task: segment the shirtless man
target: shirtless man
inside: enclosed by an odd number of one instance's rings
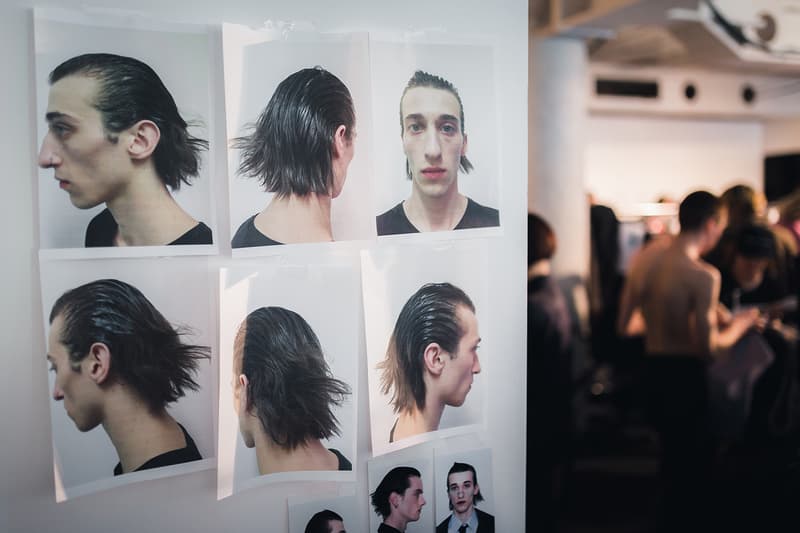
[[[662,442],[662,474],[667,518],[686,525],[684,513],[696,513],[703,499],[703,483],[710,463],[712,448],[706,430],[707,387],[706,380],[707,361],[723,354],[758,321],[758,311],[750,310],[734,315],[722,312],[719,305],[720,273],[699,258],[715,245],[725,226],[726,215],[718,198],[704,190],[687,195],[679,207],[680,234],[668,243],[645,250],[634,265],[624,292],[618,325],[621,331],[630,333],[637,329],[644,329],[647,369],[646,378],[652,416]],[[637,308],[641,309],[642,322],[636,325],[629,320]]]

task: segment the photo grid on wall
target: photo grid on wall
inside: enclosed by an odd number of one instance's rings
[[[493,522],[491,451],[464,444],[481,442],[486,429],[492,361],[490,242],[502,238],[501,181],[492,45],[385,38],[365,33],[326,34],[224,25],[215,40],[211,28],[54,9],[36,9],[35,30],[39,186],[38,211],[43,332],[46,341],[56,498],[61,501],[136,482],[216,468],[218,499],[289,483],[309,488],[300,496],[287,496],[285,522],[290,532],[389,527],[402,531],[437,531],[450,520]],[[211,121],[225,112],[225,139],[215,138]],[[369,494],[355,491],[360,468],[367,468]],[[224,95],[212,92],[214,71],[224,73]],[[213,161],[227,158],[227,175],[215,175]],[[358,425],[358,406],[368,409],[368,424]],[[218,241],[219,228],[229,229],[230,242]]]

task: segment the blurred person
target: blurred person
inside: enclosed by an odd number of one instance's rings
[[[527,449],[526,472],[527,484],[526,497],[527,523],[541,531],[554,531],[557,507],[571,457],[573,416],[572,399],[572,321],[565,296],[551,274],[551,260],[557,250],[557,239],[550,225],[541,217],[535,214],[528,214],[528,295],[527,338],[528,380]]]

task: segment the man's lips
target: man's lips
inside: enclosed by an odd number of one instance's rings
[[[422,174],[429,179],[439,179],[443,178],[446,174],[446,169],[439,167],[429,167],[422,170]]]
[[[70,185],[70,182],[67,180],[62,179],[58,177],[54,178],[57,180],[61,189],[65,189],[66,187]]]

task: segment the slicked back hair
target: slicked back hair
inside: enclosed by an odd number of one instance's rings
[[[405,492],[410,486],[410,477],[421,477],[421,473],[416,469],[408,466],[398,466],[389,471],[383,478],[374,492],[370,495],[373,508],[376,514],[380,516],[384,519],[388,517],[391,513],[389,498],[392,493],[396,493],[403,496]]]
[[[179,337],[187,330],[175,329],[138,289],[122,281],[111,279],[103,279],[86,284],[66,292],[55,302],[49,317],[50,324],[59,316],[63,316],[63,325],[59,341],[66,346],[72,370],[80,371],[80,362],[89,354],[92,343],[104,343],[111,353],[110,376],[132,388],[148,405],[151,411],[155,412],[182,397],[187,389],[198,391],[199,386],[194,378],[200,360],[210,358],[210,347],[184,344]]]
[[[691,232],[700,230],[707,221],[713,218],[718,219],[723,208],[723,204],[719,198],[709,192],[700,190],[702,191],[696,191],[686,196],[679,206],[679,220],[681,232]]]
[[[343,518],[337,513],[331,510],[325,509],[314,514],[306,526],[304,533],[331,533],[331,529],[328,523],[332,520],[337,520],[343,522]]]
[[[441,77],[418,69],[409,80],[403,91],[400,102],[400,114],[401,136],[403,136],[405,128],[404,128],[402,104],[404,97],[409,90],[415,88],[430,88],[444,90],[452,94],[457,100],[459,107],[459,117],[461,134],[465,136],[465,121],[462,101],[458,92],[454,85],[447,80]],[[474,167],[467,157],[463,155],[460,158],[460,169],[465,173],[469,173]],[[408,179],[412,179],[410,165],[406,159],[406,172]]]
[[[110,141],[116,143],[118,139],[117,134],[142,120],[149,120],[156,124],[160,132],[160,138],[152,156],[157,173],[164,184],[174,190],[178,190],[182,182],[189,185],[192,178],[198,175],[200,164],[200,153],[208,148],[208,141],[189,134],[187,122],[182,118],[172,96],[154,70],[146,64],[134,58],[104,53],[92,53],[74,57],[60,64],[50,73],[49,80],[51,85],[68,76],[85,76],[99,81],[93,105],[101,114],[104,128]]]
[[[453,510],[453,505],[449,497],[449,487],[450,483],[449,479],[450,475],[456,473],[471,472],[473,477],[473,486],[479,486],[476,470],[473,466],[467,463],[455,462],[448,471],[447,478],[446,487],[448,494],[449,509]],[[480,491],[474,495],[473,504],[483,501],[482,491]]]
[[[355,112],[350,92],[340,79],[321,67],[303,69],[291,75],[280,83],[248,135],[233,140],[233,147],[242,150],[238,172],[242,175],[257,178],[266,191],[275,193],[279,198],[291,195],[306,196],[311,193],[329,195],[333,187],[333,168],[332,161],[335,153],[334,140],[336,130],[344,124],[346,139],[352,141],[355,124]]]
[[[279,307],[262,307],[250,313],[238,330],[234,344],[235,357],[239,358],[241,373],[248,378],[247,409],[257,415],[266,434],[279,446],[291,450],[311,439],[325,439],[341,433],[331,406],[340,405],[350,393],[350,387],[344,382],[334,378],[324,358],[318,338],[309,325],[298,313]]]
[[[424,285],[412,295],[403,307],[396,322],[387,350],[386,357],[378,366],[381,371],[381,390],[383,394],[391,394],[391,401],[395,413],[411,411],[415,406],[420,410],[425,408],[426,387],[424,381],[424,352],[428,345],[435,342],[452,358],[456,356],[458,345],[464,332],[456,314],[458,306],[464,306],[474,313],[475,307],[471,300],[459,287],[446,283],[431,283]]]

